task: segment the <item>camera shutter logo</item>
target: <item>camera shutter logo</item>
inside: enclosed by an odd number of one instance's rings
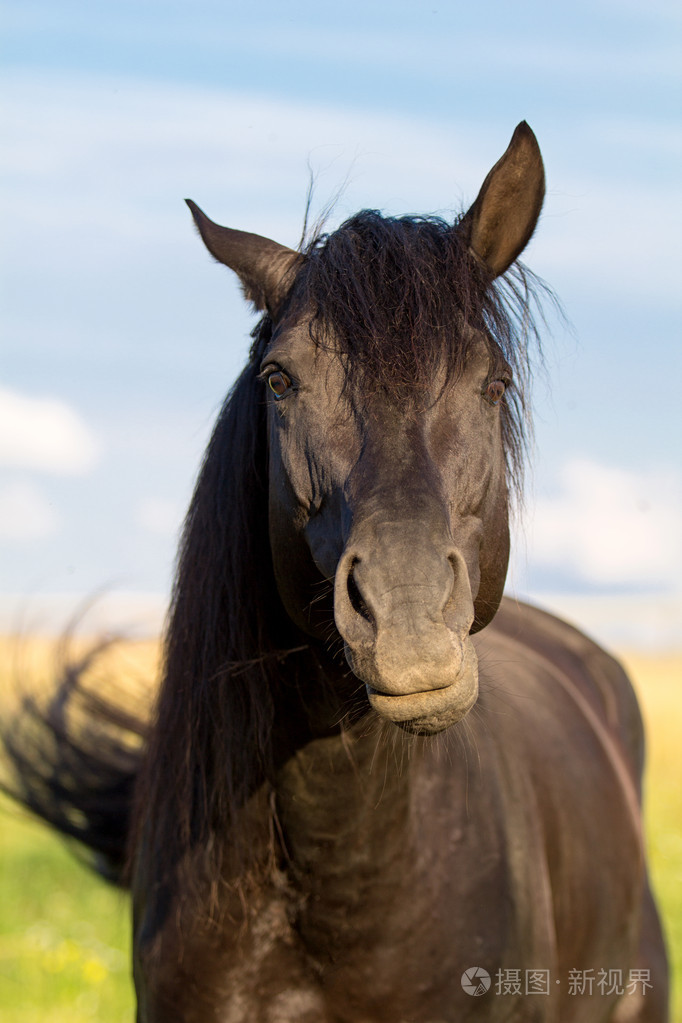
[[[471,967],[464,972],[461,978],[461,986],[466,993],[472,996],[480,996],[486,993],[489,989],[491,985],[491,978],[489,973],[484,969],[480,967]]]

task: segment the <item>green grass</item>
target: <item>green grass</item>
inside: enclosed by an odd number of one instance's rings
[[[0,1018],[6,1023],[127,1023],[134,1017],[130,961],[129,899],[123,894],[107,885],[79,863],[62,841],[4,799],[0,799]]]
[[[5,1023],[129,1023],[134,1016],[130,961],[130,910],[127,896],[104,883],[79,863],[61,839],[0,796],[0,1019]],[[649,740],[646,794],[646,824],[652,877],[668,940],[673,976],[682,977],[682,789],[680,778],[682,719],[682,658],[651,658],[634,656],[625,658],[642,702]],[[682,1020],[682,990],[676,985],[671,1020]]]

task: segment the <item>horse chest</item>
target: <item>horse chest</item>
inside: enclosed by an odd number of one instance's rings
[[[296,755],[283,770],[278,789],[278,816],[283,838],[285,871],[289,888],[291,925],[302,950],[336,1000],[361,991],[368,1003],[389,1007],[407,991],[426,1004],[431,996],[439,1002],[460,977],[453,965],[460,955],[501,962],[513,927],[507,909],[508,878],[502,836],[485,808],[472,816],[465,797],[467,779],[441,769],[449,757],[422,759],[425,748],[412,742],[409,756],[401,757],[402,736],[393,737],[394,745],[358,744],[349,749],[334,748],[327,740]]]

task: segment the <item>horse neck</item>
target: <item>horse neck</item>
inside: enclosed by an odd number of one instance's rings
[[[387,870],[406,863],[404,854],[411,841],[410,810],[415,764],[419,757],[412,739],[391,726],[381,724],[371,715],[335,735],[314,739],[297,750],[280,768],[276,781],[276,805],[287,857],[294,874],[300,877],[316,878],[357,876],[358,863],[371,860],[374,869],[385,877]],[[397,848],[403,854],[396,858]]]
[[[348,964],[364,957],[364,949],[376,945],[378,927],[389,926],[399,943],[409,943],[421,916],[437,912],[432,900],[414,900],[414,885],[433,874],[433,859],[447,842],[424,843],[419,832],[417,806],[421,800],[430,774],[428,767],[429,754],[423,741],[399,731],[395,726],[380,723],[371,712],[348,730],[335,736],[317,738],[297,750],[281,768],[276,781],[276,804],[279,827],[284,845],[282,862],[291,907],[295,907],[297,932],[307,948],[322,954],[340,955]]]

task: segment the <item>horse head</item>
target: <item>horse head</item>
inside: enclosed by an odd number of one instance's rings
[[[434,734],[463,717],[477,700],[477,659],[470,636],[492,620],[501,599],[509,555],[507,454],[504,433],[513,371],[491,332],[485,304],[495,278],[506,271],[530,241],[544,197],[544,171],[535,136],[525,122],[518,126],[507,150],[488,175],[471,209],[453,227],[433,218],[389,220],[365,211],[301,254],[265,238],[215,225],[191,202],[192,215],[211,254],[238,274],[248,298],[268,316],[256,367],[267,403],[269,439],[269,523],[274,574],[285,611],[301,630],[328,645],[341,636],[350,670],[364,683],[371,707],[384,717],[415,733]],[[314,609],[323,579],[333,583],[333,627]]]

